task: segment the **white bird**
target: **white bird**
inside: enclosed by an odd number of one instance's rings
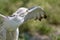
[[[8,39],[8,37],[5,38],[9,40],[18,40],[19,31],[18,28],[22,24],[28,20],[30,20],[30,19],[38,19],[41,20],[42,18],[46,18],[47,17],[46,14],[43,8],[40,7],[40,6],[36,6],[31,8],[24,8],[24,7],[20,8],[10,16],[4,16],[4,15],[0,14],[0,17],[3,19],[3,23],[1,24],[0,25],[2,25],[1,27],[7,30],[6,31],[8,31],[10,33],[11,37],[9,37],[9,38],[11,38],[11,39]],[[17,36],[14,39],[13,36]],[[11,34],[13,34],[11,35]],[[12,36],[12,35],[14,35]],[[4,31],[4,30],[3,31]],[[7,34],[6,34],[7,35]]]

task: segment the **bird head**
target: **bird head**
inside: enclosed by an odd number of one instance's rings
[[[25,8],[24,7],[17,9],[17,11],[15,13],[14,12],[12,16],[19,16],[23,17],[27,14],[28,8]]]

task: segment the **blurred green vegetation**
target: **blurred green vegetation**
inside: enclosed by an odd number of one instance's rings
[[[22,33],[30,31],[32,33],[37,32],[35,31],[39,31],[41,33],[45,34],[50,33],[52,29],[50,25],[48,24],[54,24],[55,25],[60,24],[60,0],[0,0],[0,10],[1,14],[3,14],[7,16],[12,14],[14,12],[19,8],[21,7],[25,7],[29,8],[33,6],[42,6],[40,7],[44,8],[45,11],[48,17],[46,20],[44,19],[41,21],[31,19],[33,20],[29,20],[25,23],[21,25],[19,29],[20,29],[20,33]],[[60,40],[59,38],[58,40]]]

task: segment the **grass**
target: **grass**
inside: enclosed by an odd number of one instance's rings
[[[50,34],[53,30],[52,31],[52,27],[50,27],[46,21],[47,20],[42,20],[40,26],[38,26],[39,28],[38,27],[38,32],[42,35],[46,35]]]

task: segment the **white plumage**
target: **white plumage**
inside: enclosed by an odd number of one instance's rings
[[[16,34],[20,33],[15,30],[19,28],[18,27],[22,24],[28,20],[32,19],[36,19],[36,18],[40,20],[42,18],[40,17],[45,17],[46,18],[44,10],[39,6],[35,6],[37,7],[33,7],[28,9],[29,8],[23,8],[25,7],[20,8],[10,16],[5,16],[0,14],[0,17],[4,20],[3,23],[2,27],[8,31],[10,32],[15,31],[14,33],[18,33]],[[18,40],[18,37],[15,39]],[[16,36],[18,36],[17,34]],[[6,38],[8,38],[7,36]],[[14,40],[13,38],[12,40]],[[18,31],[19,31],[20,30],[18,30]],[[14,34],[13,33],[13,35],[14,35]]]

